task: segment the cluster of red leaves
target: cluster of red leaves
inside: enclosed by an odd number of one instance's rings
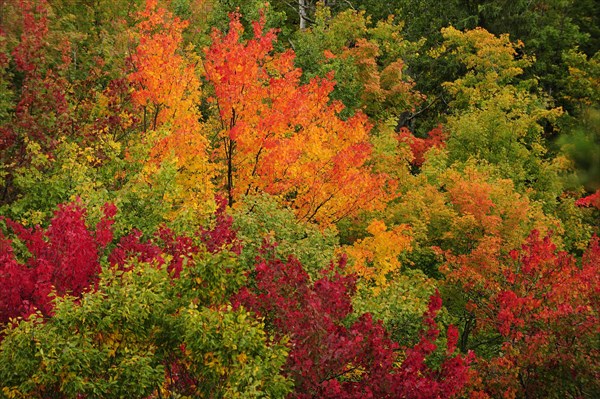
[[[53,290],[60,296],[67,294],[78,296],[95,283],[100,269],[100,257],[103,251],[113,240],[112,227],[117,210],[111,203],[104,206],[104,216],[92,231],[85,224],[86,211],[78,204],[66,204],[59,207],[46,230],[41,228],[29,229],[16,222],[6,218],[2,219],[28,251],[30,256],[23,262],[15,252],[15,244],[0,231],[0,325],[7,323],[9,319],[21,316],[26,317],[38,308],[46,316],[52,313],[51,294]],[[184,259],[198,253],[200,249],[190,237],[178,235],[166,227],[162,227],[148,240],[142,240],[142,231],[135,230],[120,239],[108,256],[109,263],[125,269],[134,258],[140,262],[148,262],[163,265],[168,261],[167,268],[174,278],[178,277],[184,265]],[[238,254],[241,248],[232,225],[232,218],[225,213],[223,201],[215,214],[215,223],[212,229],[204,229],[199,232],[201,242],[213,253],[229,248]]]
[[[169,258],[170,259],[166,269],[176,278],[180,275],[183,265],[184,259],[190,257],[199,252],[199,248],[194,243],[191,237],[177,235],[170,229],[166,227],[162,227],[153,235],[152,239],[142,241],[142,232],[138,230],[134,230],[129,234],[121,238],[116,247],[109,256],[109,261],[111,265],[115,265],[121,268],[128,268],[134,258],[137,262],[153,263],[163,266]]]
[[[233,217],[226,212],[227,206],[227,199],[223,196],[216,196],[215,200],[217,207],[215,214],[215,221],[212,228],[200,228],[200,239],[206,247],[209,252],[214,253],[220,252],[225,248],[236,254],[240,254],[242,249],[241,243],[237,238],[237,233],[233,226]]]
[[[348,327],[345,322],[352,313],[351,296],[355,289],[355,277],[342,275],[332,268],[330,277],[325,276],[311,284],[309,277],[297,259],[291,257],[285,262],[275,258],[262,260],[256,267],[255,286],[242,288],[233,301],[236,306],[242,305],[266,318],[267,325],[277,337],[290,336],[290,353],[285,371],[295,382],[295,390],[290,397],[299,399],[320,398],[428,398],[451,397],[462,392],[469,379],[468,366],[472,356],[453,356],[457,337],[455,328],[449,328],[447,356],[439,369],[433,370],[426,365],[425,359],[437,349],[435,342],[440,334],[434,319],[441,306],[440,296],[432,297],[429,309],[425,316],[425,330],[419,343],[405,352],[405,360],[397,367],[399,346],[389,338],[382,324],[373,320],[370,314],[364,314]],[[344,267],[345,260],[341,260],[337,267]]]
[[[600,376],[600,352],[597,346],[597,338],[600,333],[599,305],[600,289],[600,250],[598,238],[594,236],[580,266],[571,255],[557,250],[549,236],[543,238],[534,230],[520,250],[511,251],[508,258],[503,260],[499,253],[497,263],[483,274],[478,263],[462,263],[460,257],[454,258],[456,268],[447,276],[462,285],[465,290],[471,293],[472,302],[467,307],[476,315],[480,330],[491,331],[499,335],[502,342],[501,352],[494,358],[480,363],[486,380],[486,388],[491,395],[508,397],[538,395],[556,388],[557,380],[565,391],[576,392],[585,381],[597,381]],[[572,383],[574,388],[566,387]]]
[[[424,316],[423,323],[425,328],[422,332],[420,342],[412,348],[406,349],[406,355],[399,372],[395,375],[396,388],[394,397],[419,398],[430,398],[451,397],[463,393],[473,375],[467,367],[476,359],[471,351],[466,356],[454,355],[457,347],[458,337],[458,330],[454,325],[449,326],[447,332],[446,357],[438,370],[434,371],[426,364],[426,357],[434,353],[437,348],[435,342],[438,338],[440,333],[435,319],[442,306],[442,299],[436,291],[436,295],[431,296],[428,309]]]
[[[583,207],[592,207],[596,208],[600,210],[600,189],[595,192],[595,193],[585,197],[583,197],[577,200],[575,204],[578,206]]]
[[[200,252],[200,248],[194,244],[194,240],[190,237],[175,234],[172,230],[166,227],[162,227],[148,240],[142,241],[142,231],[134,230],[129,234],[121,238],[116,247],[109,256],[109,263],[124,268],[134,258],[140,262],[155,263],[159,265],[165,264],[167,258],[171,260],[167,266],[169,272],[177,279],[182,269],[184,258],[189,258]],[[226,199],[217,196],[216,201],[218,206],[214,216],[215,220],[212,228],[201,228],[197,233],[199,239],[210,253],[216,253],[226,249],[238,254],[241,252],[241,244],[237,238],[237,234],[233,226],[233,218],[226,213]]]
[[[94,283],[100,269],[99,254],[112,240],[112,233],[111,229],[116,209],[113,205],[107,204],[104,209],[104,217],[97,225],[94,234],[85,224],[85,210],[76,204],[60,205],[46,231],[39,227],[29,229],[14,221],[4,218],[2,219],[26,247],[30,256],[24,261],[18,260],[13,247],[13,242],[0,231],[0,325],[8,322],[10,318],[30,315],[36,308],[48,315],[52,310],[52,304],[49,295],[54,288],[58,295],[70,294],[75,296],[79,295]]]
[[[442,148],[445,146],[446,135],[443,130],[441,125],[438,126],[430,131],[427,138],[420,138],[416,137],[405,127],[401,128],[397,138],[401,142],[407,143],[411,150],[414,158],[411,162],[414,166],[419,167],[424,163],[424,156],[427,151],[433,147]]]

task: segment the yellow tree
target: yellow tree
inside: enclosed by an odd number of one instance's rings
[[[353,245],[346,248],[345,251],[350,257],[353,262],[349,270],[368,281],[374,281],[376,288],[375,293],[381,288],[386,286],[388,282],[388,278],[392,273],[399,272],[402,266],[399,257],[401,253],[410,249],[410,244],[411,238],[407,233],[408,227],[404,225],[395,226],[389,230],[384,222],[379,220],[373,220],[368,227],[367,232],[372,236],[356,241]]]

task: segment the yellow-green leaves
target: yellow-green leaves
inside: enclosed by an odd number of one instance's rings
[[[261,398],[265,397],[282,398],[290,391],[291,382],[279,374],[287,358],[287,350],[284,345],[270,341],[265,332],[263,324],[253,319],[250,314],[243,309],[234,310],[228,306],[217,309],[206,308],[202,310],[190,309],[185,317],[186,333],[184,343],[192,361],[191,372],[199,381],[196,394],[202,397],[227,398]]]

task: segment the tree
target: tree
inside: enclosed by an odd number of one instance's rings
[[[557,250],[549,236],[543,238],[534,230],[520,249],[512,251],[504,256],[493,243],[479,251],[479,258],[447,255],[447,264],[443,267],[449,283],[458,285],[469,297],[466,309],[475,317],[476,329],[473,334],[484,338],[492,348],[480,363],[487,391],[494,396],[503,394],[507,397],[594,396],[600,389],[597,383],[600,361],[597,345],[598,333],[598,283],[599,279],[598,238],[594,236],[580,266],[570,254]]]
[[[207,79],[212,83],[215,95],[211,100],[217,110],[217,132],[214,144],[216,161],[224,165],[223,185],[230,206],[242,196],[262,191],[282,197],[286,203],[294,208],[299,219],[310,221],[314,220],[327,224],[359,211],[379,208],[387,196],[386,185],[390,183],[384,174],[372,174],[367,163],[372,149],[368,142],[369,126],[364,115],[358,114],[344,122],[337,115],[343,108],[337,101],[329,105],[329,97],[334,85],[330,79],[316,79],[305,85],[299,85],[301,71],[293,67],[293,51],[272,54],[275,31],[263,32],[264,19],[254,24],[254,38],[244,42],[239,41],[243,30],[238,15],[233,15],[227,35],[217,31],[213,32],[213,45],[206,50],[205,68]]]
[[[63,206],[47,231],[28,231],[12,222],[8,222],[27,244],[33,254],[26,268],[20,264],[10,242],[2,236],[0,280],[0,315],[4,324],[0,345],[0,397],[38,397],[77,398],[82,396],[123,397],[154,397],[164,395],[210,396],[221,398],[275,397],[282,398],[290,391],[290,382],[280,373],[288,355],[283,344],[267,338],[263,324],[242,309],[233,310],[227,301],[244,283],[244,271],[228,249],[235,250],[235,232],[231,230],[231,220],[222,213],[217,213],[214,226],[204,229],[193,237],[176,234],[165,228],[159,229],[151,239],[145,241],[137,231],[112,244],[112,226],[115,207],[107,207],[107,217],[99,223],[94,234],[85,227],[82,209],[74,206]],[[54,283],[57,296],[54,300],[48,296]],[[110,250],[107,255],[96,249],[96,245]]]
[[[9,105],[5,101],[4,106],[10,109],[10,118],[4,118],[0,127],[0,161],[2,165],[4,186],[2,202],[10,202],[17,194],[12,186],[12,173],[14,167],[27,165],[26,140],[28,139],[39,144],[46,155],[55,147],[58,137],[73,132],[67,92],[68,84],[65,76],[70,64],[69,51],[69,43],[64,40],[57,42],[59,56],[51,53],[47,40],[49,28],[49,17],[50,7],[46,0],[23,0],[15,4],[19,16],[18,23],[21,33],[18,43],[12,50],[10,60],[14,65],[14,74],[2,73],[3,87],[11,92],[15,102]],[[10,62],[5,52],[2,57],[5,63]],[[2,42],[10,38],[6,38],[3,33]]]
[[[166,395],[211,396],[217,398],[254,398],[265,397],[284,398],[291,385],[279,372],[286,359],[286,350],[281,344],[267,340],[263,325],[241,309],[235,311],[222,304],[190,303],[191,295],[178,296],[179,284],[174,286],[165,267],[133,262],[127,271],[109,267],[102,272],[95,291],[85,293],[79,301],[69,297],[57,299],[53,317],[45,320],[39,314],[10,325],[0,346],[0,397],[38,397],[75,398],[83,396],[99,396],[107,398],[133,397],[140,398]],[[188,271],[180,276],[184,285],[194,284]]]
[[[424,79],[419,79],[419,89],[431,96],[440,82],[435,76],[457,73],[455,66],[451,66],[452,71],[447,69],[448,65],[428,59],[427,51],[441,43],[440,29],[452,26],[460,30],[470,30],[480,27],[496,35],[508,34],[515,41],[522,41],[525,46],[520,52],[525,55],[534,57],[538,60],[526,73],[526,78],[539,77],[542,87],[570,113],[577,113],[578,101],[562,97],[563,92],[571,88],[564,82],[568,72],[567,64],[562,58],[563,54],[580,47],[587,56],[592,57],[598,50],[598,4],[591,0],[566,1],[558,0],[508,1],[488,0],[451,0],[440,2],[429,0],[393,0],[382,4],[378,1],[366,0],[360,2],[360,6],[376,19],[385,19],[390,13],[400,16],[407,22],[402,31],[408,39],[414,41],[425,38],[427,43],[420,56],[416,66],[420,71],[426,64],[434,73],[421,72]]]
[[[497,165],[503,177],[512,179],[519,191],[523,192],[528,188],[532,188],[538,192],[530,194],[533,198],[542,200],[552,207],[562,189],[558,176],[561,165],[559,161],[548,156],[544,140],[544,125],[552,122],[563,112],[558,108],[549,108],[543,95],[531,94],[535,87],[535,81],[515,81],[532,61],[529,57],[517,57],[517,50],[521,47],[520,43],[512,43],[507,35],[497,37],[480,28],[463,32],[450,27],[442,30],[445,41],[443,45],[449,55],[457,60],[467,70],[464,75],[452,82],[443,84],[452,97],[453,114],[449,116],[445,128],[449,133],[447,147],[450,160],[463,162],[472,157]]]
[[[166,159],[173,156],[179,172],[177,178],[178,182],[182,187],[181,197],[182,207],[187,208],[200,215],[207,215],[212,208],[206,205],[212,200],[211,169],[206,152],[208,143],[203,134],[198,107],[200,99],[200,83],[197,73],[197,60],[190,49],[181,49],[183,30],[187,25],[165,9],[157,7],[157,0],[147,0],[145,9],[139,15],[141,20],[137,26],[139,43],[130,61],[135,69],[129,76],[129,80],[134,84],[135,90],[132,96],[134,101],[143,111],[142,127],[145,133],[145,139],[153,144],[147,169],[150,174]]]
[[[284,371],[294,381],[295,389],[290,397],[299,399],[318,398],[363,398],[367,397],[388,398],[423,398],[452,397],[460,394],[469,380],[468,364],[472,360],[471,356],[455,355],[456,331],[453,327],[449,328],[447,350],[442,356],[443,361],[437,369],[430,368],[424,360],[438,348],[435,343],[440,333],[434,318],[441,307],[441,298],[437,295],[431,297],[429,307],[423,318],[423,330],[418,344],[405,350],[403,362],[396,368],[398,344],[390,340],[381,323],[374,321],[369,313],[361,315],[350,325],[346,326],[343,321],[352,313],[351,296],[355,289],[355,277],[340,275],[338,268],[345,266],[342,259],[338,265],[332,265],[329,274],[312,283],[300,263],[291,256],[286,262],[270,256],[271,249],[268,244],[264,249],[266,257],[256,265],[256,283],[243,288],[234,298],[234,304],[243,305],[266,319],[267,328],[276,338],[286,334],[290,340],[290,352]]]
[[[315,24],[308,29],[297,32],[294,42],[294,49],[297,55],[296,63],[303,71],[303,82],[318,76],[324,76],[332,72],[337,83],[330,97],[343,102],[346,107],[343,116],[349,116],[360,110],[366,113],[375,126],[394,118],[397,123],[404,124],[402,120],[423,101],[423,96],[413,88],[415,83],[409,75],[406,61],[416,50],[417,44],[409,42],[401,35],[402,23],[398,23],[393,17],[374,21],[362,12],[348,10],[332,16],[331,9],[321,5],[317,8]]]
[[[18,260],[24,255],[15,251],[13,242],[0,232],[1,245],[0,285],[2,289],[0,300],[0,323],[5,324],[11,319],[18,317],[27,317],[37,309],[47,316],[52,313],[51,294],[79,296],[91,287],[97,279],[100,269],[99,259],[101,252],[112,240],[112,226],[116,212],[114,205],[106,204],[104,210],[104,217],[98,224],[94,233],[85,226],[85,210],[76,204],[68,204],[60,207],[55,213],[49,227],[44,231],[39,226],[34,229],[28,229],[9,219],[3,219],[29,251],[29,258],[25,261]]]

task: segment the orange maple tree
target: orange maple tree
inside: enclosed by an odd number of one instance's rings
[[[328,224],[361,210],[379,208],[389,194],[390,179],[385,175],[372,173],[368,165],[371,149],[368,139],[370,126],[365,115],[360,113],[344,121],[338,115],[343,108],[340,102],[331,102],[329,96],[335,84],[330,78],[315,79],[304,85],[300,85],[301,70],[293,66],[294,54],[291,50],[280,53],[273,53],[273,44],[277,34],[272,30],[264,32],[264,19],[254,23],[254,38],[242,42],[243,28],[238,15],[233,14],[227,35],[215,30],[212,35],[213,43],[206,51],[205,69],[207,78],[214,86],[213,104],[217,107],[219,131],[214,153],[217,161],[225,164],[223,182],[230,206],[243,195],[260,191],[279,196],[294,209],[300,219]]]
[[[140,21],[135,29],[140,41],[135,52],[130,58],[135,70],[129,75],[129,79],[136,89],[132,94],[133,100],[143,113],[143,128],[146,134],[146,139],[153,143],[150,156],[150,165],[157,165],[173,156],[179,171],[179,181],[184,188],[182,196],[184,204],[198,210],[203,207],[205,202],[212,197],[211,170],[206,152],[207,141],[203,133],[198,106],[201,94],[198,73],[198,59],[190,48],[182,48],[182,33],[188,23],[174,16],[164,8],[159,8],[156,0],[147,0],[145,9],[139,13]]]

